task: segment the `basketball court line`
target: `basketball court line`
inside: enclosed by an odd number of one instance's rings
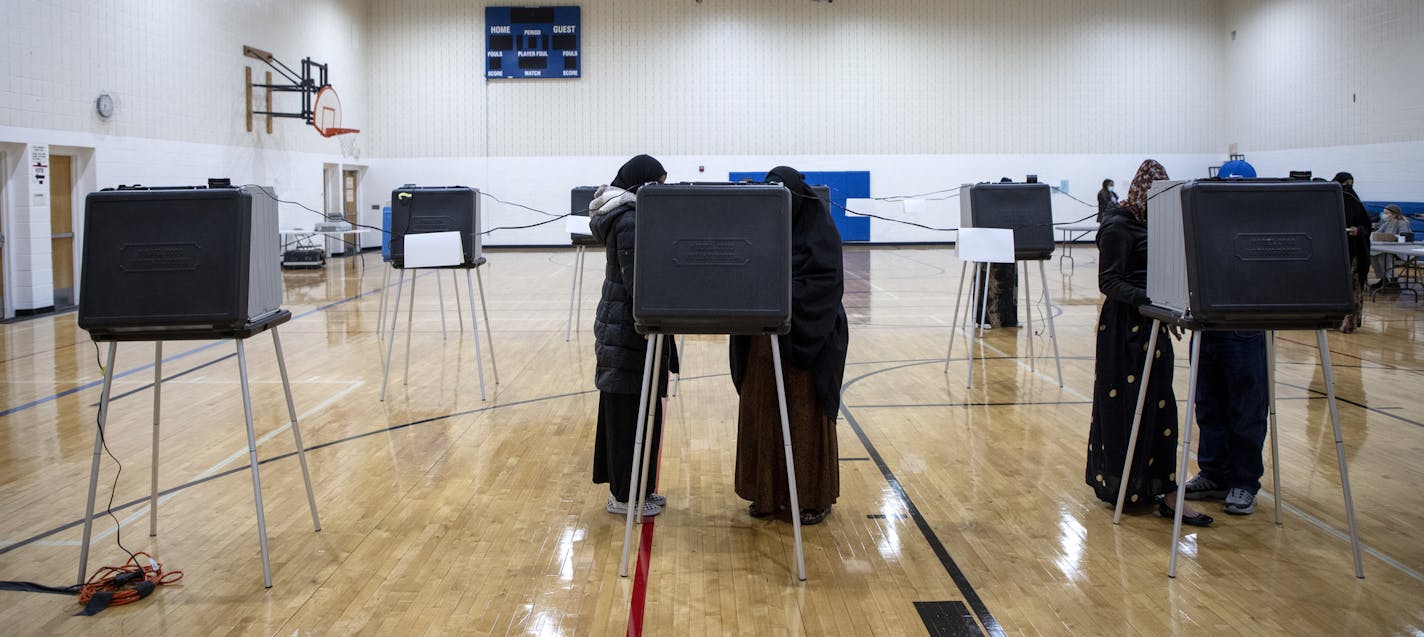
[[[141,519],[148,514],[150,507],[145,504],[132,513],[121,519],[117,525],[107,525],[92,535],[90,543],[91,547],[133,522]],[[313,415],[325,409],[365,383],[364,381],[357,381],[311,408],[298,415],[298,422],[304,421]],[[231,463],[248,455],[248,448],[244,445],[224,459],[186,481],[195,484],[212,475]],[[289,421],[255,440],[258,447],[280,434],[290,430],[291,422]],[[82,541],[73,540],[69,541],[43,541],[34,543],[40,546],[80,546]],[[179,492],[175,491],[159,496],[158,503],[162,505],[177,496]],[[95,517],[96,523],[103,514],[96,510]],[[237,467],[242,470],[247,467]]]
[[[979,620],[992,635],[1003,635],[1002,628],[988,611],[961,572],[957,579],[954,575],[958,568],[924,519],[919,513],[892,472],[869,441],[847,406],[842,405],[842,410],[852,428],[870,453],[873,460],[897,495],[910,511],[922,533],[940,558],[942,563],[954,579]],[[488,410],[577,395],[593,393],[589,391],[542,397],[501,405],[492,405],[487,407],[434,417],[390,427],[308,447],[309,451],[365,437],[379,433]],[[856,382],[873,375],[909,367],[943,361],[945,359],[923,359],[869,372],[849,381],[842,386],[842,393]],[[1424,581],[1424,576],[1410,568],[1370,547],[1361,545],[1365,551],[1412,577]],[[97,385],[102,381],[97,381],[87,385],[62,392],[48,398],[0,412],[0,416],[8,415]],[[293,317],[300,318],[342,305],[380,291],[380,287],[373,290],[327,304]],[[1283,507],[1336,537],[1345,537],[1341,533],[1323,522],[1293,507],[1287,503],[1283,503]],[[165,495],[169,496],[181,489],[246,470],[248,467],[239,467],[216,474],[164,491]],[[980,345],[1000,355],[996,357],[985,357],[980,360],[991,360],[999,358],[1012,358],[1021,368],[1028,369],[1024,362],[1017,357],[1009,355],[999,348],[981,340]],[[36,543],[40,535],[29,539],[0,547],[0,555],[30,543]],[[1342,402],[1387,415],[1417,426],[1424,426],[1423,424],[1370,408],[1359,403],[1341,399]],[[222,340],[173,357],[177,359],[220,345]],[[78,520],[41,535],[46,536],[80,524],[83,520]],[[289,453],[260,461],[259,465],[293,456],[295,452]],[[125,504],[115,509],[117,510],[149,501],[146,497]],[[650,536],[644,539],[650,555],[652,527],[648,526],[644,532]],[[1033,373],[1041,375],[1051,383],[1057,380],[1038,370],[1029,370]],[[150,364],[122,373],[126,376],[148,368]],[[1088,397],[1066,386],[1062,388],[1088,401]],[[1368,359],[1347,354],[1347,356],[1363,361]],[[881,361],[875,363],[892,364],[897,361]],[[724,376],[726,374],[717,374],[697,378]],[[935,317],[935,321],[942,324],[941,320]],[[876,364],[871,362],[862,362],[861,364]],[[1288,342],[1296,343],[1287,339],[1281,339]],[[1391,367],[1380,363],[1376,363],[1386,367]],[[1412,371],[1401,368],[1400,371]],[[959,585],[962,578],[964,585]],[[696,379],[691,377],[686,380]]]

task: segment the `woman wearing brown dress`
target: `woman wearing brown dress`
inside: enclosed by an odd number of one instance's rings
[[[801,520],[803,524],[817,524],[825,518],[839,495],[838,448],[835,428],[848,343],[848,323],[842,300],[844,282],[840,236],[824,202],[806,184],[801,173],[783,165],[769,172],[767,181],[783,183],[792,195],[792,321],[790,333],[779,338]],[[790,510],[790,500],[770,339],[760,336],[733,336],[730,344],[731,375],[740,395],[735,482],[736,494],[751,502],[749,513],[756,518]]]
[[[1140,383],[1149,382],[1128,486],[1126,505],[1142,505],[1156,501],[1159,515],[1173,518],[1174,497],[1178,434],[1177,408],[1172,388],[1173,348],[1165,327],[1160,328],[1149,379],[1139,378],[1147,358],[1152,321],[1141,315],[1138,308],[1149,303],[1146,289],[1147,269],[1147,192],[1154,181],[1169,179],[1160,162],[1145,159],[1130,187],[1128,197],[1105,216],[1097,236],[1099,251],[1099,287],[1105,297],[1096,331],[1095,374],[1085,480],[1102,502],[1117,502]],[[1207,526],[1214,520],[1187,507],[1182,513],[1185,525]]]

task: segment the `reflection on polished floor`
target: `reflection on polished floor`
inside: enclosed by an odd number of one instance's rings
[[[948,248],[847,248],[847,304],[853,328],[839,436],[843,495],[826,523],[805,529],[808,582],[795,582],[790,524],[750,518],[732,490],[736,398],[727,378],[725,337],[689,337],[680,392],[669,402],[661,481],[670,506],[642,535],[652,548],[633,578],[618,578],[624,519],[604,512],[606,488],[590,483],[596,401],[590,327],[563,341],[573,251],[491,251],[484,278],[502,383],[480,402],[470,333],[459,331],[450,285],[445,287],[449,337],[442,339],[434,274],[425,274],[417,291],[410,384],[401,384],[399,346],[388,400],[378,401],[382,365],[376,325],[383,272],[377,255],[332,261],[324,270],[286,273],[287,305],[298,318],[281,328],[324,529],[314,534],[292,446],[275,362],[264,340],[249,349],[258,435],[277,433],[260,444],[262,474],[275,584],[262,588],[235,362],[230,343],[174,343],[166,348],[160,489],[175,489],[161,505],[158,537],[147,536],[152,347],[120,346],[115,400],[107,439],[123,468],[114,502],[126,547],[149,552],[187,577],[142,602],[81,619],[71,598],[1,592],[0,623],[8,634],[416,634],[623,635],[631,623],[647,634],[1287,634],[1419,634],[1424,631],[1424,409],[1424,332],[1419,305],[1382,298],[1367,305],[1365,327],[1353,335],[1330,334],[1360,532],[1367,549],[1364,580],[1353,577],[1334,448],[1312,334],[1282,333],[1278,370],[1284,525],[1274,525],[1269,496],[1249,518],[1218,515],[1214,528],[1185,530],[1178,578],[1166,577],[1171,521],[1136,513],[1117,526],[1083,481],[1097,303],[1095,250],[1084,243],[1069,261],[1048,263],[1066,384],[1055,382],[1047,333],[1036,334],[1037,371],[1029,371],[1026,328],[990,330],[972,390],[964,389],[965,361],[942,370],[960,265]],[[74,576],[99,389],[94,347],[69,314],[0,326],[0,579],[65,584]],[[112,518],[97,518],[91,566],[121,562]],[[106,501],[117,465],[103,459],[99,503]],[[599,285],[586,285],[582,317],[590,324]],[[1177,395],[1186,395],[1185,348],[1178,344]],[[603,256],[590,252],[588,277],[597,282]]]

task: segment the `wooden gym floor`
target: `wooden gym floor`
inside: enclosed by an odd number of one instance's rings
[[[847,248],[847,301],[853,330],[839,433],[843,495],[825,524],[805,528],[808,582],[795,582],[790,523],[751,519],[732,489],[736,396],[727,378],[725,337],[689,337],[679,395],[670,399],[661,467],[669,509],[641,532],[648,550],[634,577],[618,577],[624,518],[604,512],[606,487],[589,483],[596,406],[590,324],[601,281],[602,253],[591,253],[582,298],[582,328],[564,342],[573,251],[492,251],[484,275],[500,377],[487,402],[480,402],[471,336],[458,330],[451,276],[442,273],[449,335],[442,340],[435,273],[423,274],[418,285],[409,384],[404,383],[400,340],[387,401],[378,400],[382,366],[376,326],[383,272],[378,255],[335,260],[322,271],[286,272],[287,305],[298,318],[281,328],[324,529],[313,533],[270,342],[263,334],[248,343],[275,586],[263,589],[235,361],[231,343],[172,343],[165,350],[158,537],[147,536],[153,347],[121,344],[108,441],[123,467],[113,505],[127,548],[147,551],[187,576],[139,603],[80,618],[73,598],[0,592],[0,625],[7,634],[257,635],[446,634],[602,635],[640,628],[647,634],[1146,634],[1424,634],[1424,408],[1421,309],[1408,298],[1369,302],[1362,331],[1330,335],[1367,578],[1353,577],[1332,433],[1312,334],[1282,333],[1278,369],[1284,524],[1273,524],[1270,472],[1255,516],[1217,516],[1215,527],[1186,531],[1178,578],[1166,577],[1171,521],[1144,514],[1127,515],[1119,527],[1082,481],[1097,305],[1095,250],[1082,243],[1071,261],[1048,261],[1066,385],[1057,386],[1048,335],[1037,334],[1031,370],[1026,328],[991,330],[972,390],[965,388],[966,361],[942,365],[960,266],[950,249]],[[0,579],[66,584],[74,578],[99,390],[95,348],[70,314],[0,326]],[[122,562],[111,517],[97,517],[90,567]],[[104,457],[98,502],[107,501],[117,465]],[[1176,393],[1185,396],[1187,347],[1179,343]]]

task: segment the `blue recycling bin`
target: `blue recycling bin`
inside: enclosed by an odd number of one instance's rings
[[[383,207],[383,212],[381,250],[382,259],[387,262],[391,261],[390,250],[390,245],[392,217],[392,207],[388,205]]]

